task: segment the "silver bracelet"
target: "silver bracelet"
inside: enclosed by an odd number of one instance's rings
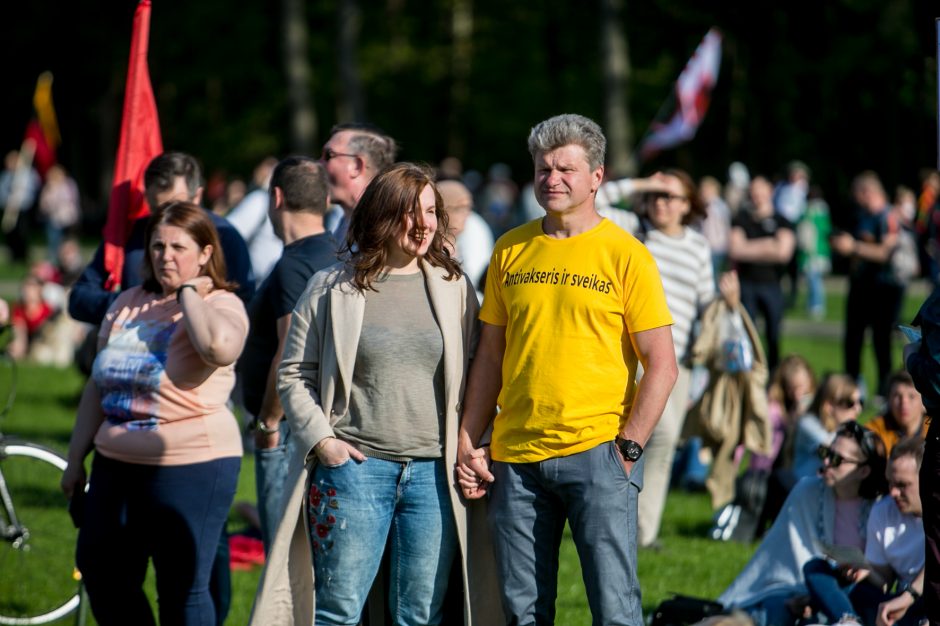
[[[279,432],[279,425],[272,428],[267,426],[264,421],[259,419],[255,424],[255,430],[263,434],[267,435],[271,435]]]

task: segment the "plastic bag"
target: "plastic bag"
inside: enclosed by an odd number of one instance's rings
[[[723,315],[719,331],[720,351],[717,367],[725,372],[731,373],[746,372],[751,370],[754,363],[753,349],[741,315],[738,311],[729,311]]]

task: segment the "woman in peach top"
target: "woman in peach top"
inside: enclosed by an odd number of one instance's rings
[[[231,284],[225,281],[224,260],[216,231],[206,211],[193,204],[181,202],[165,205],[152,216],[145,237],[144,284],[121,293],[108,312],[99,334],[99,352],[80,404],[61,487],[69,498],[81,498],[85,480],[84,458],[95,448],[76,556],[98,624],[154,624],[154,616],[142,587],[150,558],[156,574],[160,623],[213,626],[217,621],[207,585],[218,540],[235,492],[242,451],[239,427],[226,404],[235,380],[234,363],[243,348],[248,329],[247,315]]]

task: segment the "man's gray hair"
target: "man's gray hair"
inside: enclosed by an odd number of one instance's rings
[[[528,148],[533,160],[539,152],[548,152],[572,144],[581,146],[585,151],[592,172],[605,163],[606,139],[600,126],[589,118],[576,114],[562,114],[543,121],[532,128],[528,140]]]
[[[364,123],[347,123],[334,126],[331,131],[331,136],[343,131],[348,131],[353,133],[348,142],[347,148],[350,152],[364,157],[377,173],[394,164],[398,150],[398,147],[394,139],[379,128],[373,125]]]

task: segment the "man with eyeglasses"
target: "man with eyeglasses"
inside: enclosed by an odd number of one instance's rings
[[[921,597],[924,587],[925,540],[918,474],[924,455],[923,444],[919,436],[900,441],[892,450],[886,473],[890,497],[883,498],[874,504],[868,518],[864,555],[864,563],[834,564],[818,559],[809,562],[804,568],[806,584],[815,608],[825,615],[829,623],[850,626],[865,624],[914,626],[924,617],[924,603]],[[832,467],[855,462],[841,456],[828,447],[820,447],[820,453]]]
[[[367,186],[376,175],[395,161],[398,147],[394,139],[375,126],[361,123],[349,123],[333,126],[329,139],[323,147],[320,161],[326,169],[331,202],[343,209],[338,221],[334,218],[326,223],[340,247],[344,244],[351,214]]]

